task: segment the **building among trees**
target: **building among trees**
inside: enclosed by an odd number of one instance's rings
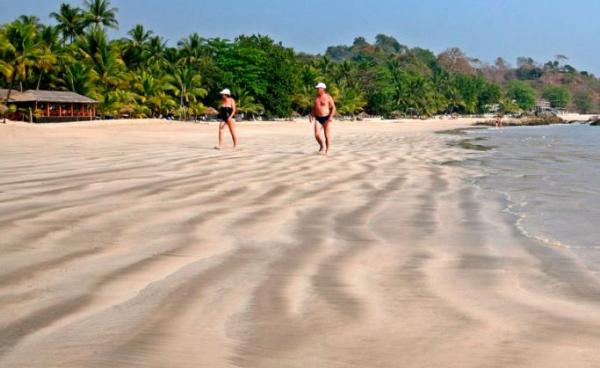
[[[535,113],[538,114],[546,114],[551,112],[552,110],[551,104],[548,100],[542,99],[537,99],[535,105]]]
[[[93,120],[96,115],[96,108],[98,101],[82,95],[73,92],[57,91],[31,90],[21,92],[12,90],[8,102],[9,112],[8,119],[40,123],[47,122],[78,121],[83,120]],[[5,102],[8,92],[6,89],[0,89],[0,100]]]

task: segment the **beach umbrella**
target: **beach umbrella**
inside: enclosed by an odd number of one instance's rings
[[[216,109],[212,107],[209,107],[205,109],[204,113],[209,116],[214,116],[219,114],[219,113]]]
[[[0,105],[0,114],[1,114],[5,113],[8,109],[5,105],[1,104]]]

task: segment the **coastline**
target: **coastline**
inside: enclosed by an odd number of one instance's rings
[[[10,367],[53,365],[57,367],[97,366],[260,367],[434,366],[591,367],[598,363],[596,350],[600,340],[600,288],[597,278],[567,254],[524,237],[515,227],[515,217],[506,211],[507,201],[474,185],[469,179],[482,173],[477,168],[444,164],[477,157],[480,153],[448,145],[460,138],[434,132],[471,127],[478,118],[446,121],[402,121],[401,125],[372,122],[343,122],[335,126],[333,155],[326,157],[316,155],[310,127],[305,122],[240,124],[241,150],[214,151],[215,125],[137,121],[35,125],[14,123],[0,128],[0,155],[11,158],[0,163],[0,229],[2,233],[0,268],[0,365]]]

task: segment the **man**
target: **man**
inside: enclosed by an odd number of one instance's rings
[[[502,117],[499,113],[496,118],[496,128],[502,128],[503,126]]]
[[[314,129],[315,137],[320,147],[319,153],[323,154],[327,154],[331,147],[331,135],[330,128],[332,120],[336,113],[336,106],[331,96],[326,93],[326,86],[323,82],[316,85],[317,93],[314,104],[309,117],[309,123],[315,120],[320,124],[314,124]],[[325,136],[325,146],[321,137],[321,130],[321,126]]]

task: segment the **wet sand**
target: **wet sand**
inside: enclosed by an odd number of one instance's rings
[[[216,127],[212,125],[156,122],[87,123],[42,125],[10,124],[0,127],[0,367],[504,367],[596,367],[600,365],[600,285],[597,277],[557,248],[550,248],[520,235],[502,200],[473,187],[467,178],[478,173],[453,163],[481,153],[447,145],[452,136],[432,133],[463,126],[471,121],[447,121],[390,123],[336,123],[334,152],[328,157],[318,155],[307,123],[245,124],[238,127],[242,149],[215,151]]]

